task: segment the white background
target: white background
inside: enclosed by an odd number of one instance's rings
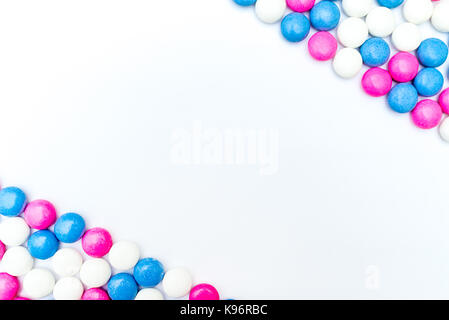
[[[231,0],[159,1],[114,0],[0,1],[0,177],[2,186],[16,185],[25,189],[31,199],[44,198],[54,202],[59,212],[76,211],[85,216],[89,226],[107,226],[115,239],[129,239],[138,242],[146,255],[159,258],[166,267],[187,266],[194,274],[195,282],[211,281],[225,298],[449,298],[449,146],[440,140],[436,130],[424,131],[415,128],[407,115],[398,115],[389,110],[384,99],[369,98],[360,90],[359,79],[344,82],[332,73],[330,63],[317,63],[308,56],[305,44],[288,44],[280,36],[278,26],[263,25],[255,17],[252,8],[238,8]],[[272,129],[279,133],[279,168],[273,175],[262,175],[257,165],[177,165],[170,156],[173,147],[172,134],[182,127],[190,133],[197,122],[220,133],[231,127],[243,130]]]

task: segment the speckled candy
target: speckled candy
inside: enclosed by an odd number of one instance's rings
[[[449,114],[449,88],[447,88],[440,94],[439,99],[439,103],[443,112],[447,114]]]
[[[286,0],[287,6],[292,10],[298,12],[304,12],[308,11],[313,8],[314,4],[315,4],[315,0]]]
[[[370,68],[364,75],[362,79],[362,86],[365,92],[370,95],[374,97],[378,97],[386,95],[391,89],[392,85],[392,79],[390,75],[386,70],[379,68]]]
[[[319,61],[327,61],[335,57],[336,52],[338,47],[337,41],[333,35],[325,31],[321,31],[316,33],[309,39],[308,44],[308,49],[311,56],[315,59]]]
[[[208,284],[198,284],[191,289],[189,296],[189,300],[219,300],[219,294],[217,290],[212,285]]]
[[[98,258],[102,257],[108,253],[113,244],[111,236],[108,231],[102,228],[93,228],[86,231],[82,239],[82,247],[86,254],[92,257]]]
[[[36,200],[29,203],[26,207],[24,211],[23,216],[25,220],[30,227],[35,229],[42,230],[46,229],[55,223],[56,219],[56,210],[54,206],[49,201],[43,200]]]
[[[436,127],[440,123],[442,116],[442,111],[440,105],[435,101],[428,99],[426,99],[419,102],[416,106],[411,113],[412,119],[416,126],[423,129],[430,129]]]
[[[417,58],[413,55],[409,53],[405,52],[399,52],[391,58],[388,65],[388,69],[393,79],[398,82],[407,82],[411,81],[415,78],[418,73],[419,67],[419,63]]]
[[[0,300],[13,300],[16,296],[19,289],[19,282],[17,278],[6,273],[0,273]]]
[[[89,288],[91,289],[87,289],[83,294],[81,299],[84,300],[110,300],[110,299],[106,291],[100,288]]]

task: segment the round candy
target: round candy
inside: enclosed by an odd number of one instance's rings
[[[339,8],[331,1],[321,1],[315,5],[310,12],[310,21],[312,26],[316,29],[320,31],[328,31],[334,29],[338,25],[341,16]]]
[[[112,240],[111,236],[108,231],[102,228],[93,228],[88,230],[87,230],[82,238],[82,246],[85,253],[92,257],[100,258],[107,254],[112,246]]]
[[[143,287],[153,287],[159,284],[162,280],[164,276],[164,270],[162,264],[158,260],[151,258],[144,258],[139,261],[134,268],[134,276],[138,284]]]
[[[0,261],[1,261],[6,251],[6,246],[2,243],[4,242],[0,241]]]
[[[191,289],[189,297],[190,300],[219,300],[219,294],[217,290],[211,285],[207,284],[198,284]]]
[[[392,88],[388,96],[388,103],[391,109],[399,113],[406,113],[412,111],[415,107],[418,101],[418,94],[414,86],[408,83],[401,83]]]
[[[380,38],[371,38],[366,40],[364,44],[361,46],[360,51],[364,64],[371,67],[377,67],[382,65],[386,63],[390,56],[390,50],[389,46],[386,41]]]
[[[315,4],[315,0],[287,0],[286,2],[288,7],[292,10],[298,12],[304,12],[308,11],[313,8],[314,4]]]
[[[55,254],[59,247],[59,243],[55,235],[51,231],[47,230],[41,230],[32,234],[29,239],[27,245],[31,255],[35,258],[45,260],[51,257]]]
[[[134,300],[164,300],[164,298],[161,292],[158,290],[154,288],[147,288],[140,290],[137,294]]]
[[[419,102],[416,106],[411,113],[412,119],[416,126],[423,129],[430,129],[436,127],[440,123],[442,116],[442,112],[441,108],[438,103],[430,99],[426,99]]]
[[[449,142],[449,118],[445,118],[447,119],[444,119],[440,126],[439,130],[440,134],[440,135],[444,141]]]
[[[321,61],[326,61],[334,58],[337,50],[338,46],[337,42],[333,35],[325,31],[321,31],[314,34],[309,40],[308,45],[308,49],[311,56],[315,59]]]
[[[443,112],[447,114],[449,114],[449,88],[447,89],[445,89],[440,95],[439,99],[439,103],[441,107]]]
[[[107,287],[109,296],[110,296],[111,300],[134,300],[137,294],[138,286],[132,275],[125,273],[120,273],[113,276],[108,283]]]
[[[16,296],[19,289],[19,282],[17,278],[7,273],[0,273],[0,300],[13,300]]]
[[[286,9],[286,4],[285,0],[258,0],[255,5],[255,11],[256,15],[262,22],[267,23],[274,23],[280,20],[283,16]]]
[[[374,6],[374,1],[372,0],[342,0],[342,7],[344,11],[348,16],[353,17],[361,18],[366,16],[372,9]]]
[[[72,248],[63,248],[58,250],[52,258],[52,263],[53,269],[58,276],[63,277],[68,277],[76,275],[80,270],[83,263],[83,259],[80,253],[76,250]]]
[[[338,28],[337,33],[338,38],[341,44],[346,47],[353,48],[358,48],[367,40],[368,36],[368,29],[365,22],[361,19],[352,17],[342,21]]]
[[[390,75],[386,70],[379,68],[370,68],[364,75],[362,79],[362,86],[366,93],[374,97],[378,97],[386,95],[391,90],[392,84],[392,79]]]
[[[11,217],[16,216],[23,212],[26,204],[26,196],[24,192],[20,189],[16,187],[8,187],[0,190],[0,214],[2,215]]]
[[[45,269],[37,268],[27,273],[24,278],[23,282],[23,286],[24,290],[29,298],[34,299],[39,299],[47,296],[51,294],[53,290],[55,283],[55,279],[51,272]]]
[[[109,255],[109,261],[113,267],[119,270],[126,270],[130,269],[134,267],[138,261],[140,257],[140,250],[138,246],[134,242],[126,241],[121,241],[114,244],[111,248]]]
[[[414,24],[420,24],[425,22],[429,20],[433,13],[434,6],[431,0],[407,0],[403,7],[403,15],[406,20]]]
[[[370,11],[366,18],[366,23],[370,34],[376,37],[380,37],[382,38],[387,37],[392,34],[395,28],[396,24],[395,17],[392,11],[385,7],[378,7]]]
[[[334,70],[340,77],[345,78],[351,78],[358,74],[362,67],[363,63],[362,58],[358,50],[351,48],[344,48],[337,52],[333,62],[333,66]]]
[[[442,1],[435,5],[431,21],[433,26],[439,31],[442,32],[449,32],[449,2],[447,1]]]
[[[289,14],[285,16],[281,23],[281,32],[285,39],[291,42],[300,42],[306,38],[310,30],[310,23],[307,17],[301,13],[294,12]]]
[[[80,280],[74,277],[63,277],[57,281],[54,287],[53,292],[53,296],[55,300],[80,300],[83,294],[84,289],[82,284],[81,284]]]
[[[447,59],[448,55],[448,47],[442,40],[435,38],[430,38],[423,41],[419,47],[417,51],[417,56],[422,65],[428,67],[432,67],[436,68],[444,64]]]
[[[256,3],[257,0],[234,0],[235,3],[241,6],[250,6]]]
[[[390,61],[388,65],[388,69],[393,79],[398,82],[408,82],[413,80],[416,76],[418,72],[419,68],[419,63],[416,57],[410,53],[404,52],[400,52],[393,56]]]
[[[5,253],[2,261],[3,269],[9,274],[15,276],[22,276],[28,273],[33,267],[34,261],[27,249],[18,245],[17,247],[12,247],[8,249]]]
[[[23,244],[27,239],[30,233],[30,229],[24,219],[20,217],[13,217],[11,218],[4,219],[0,225],[0,239],[5,245],[10,246],[18,246]]]
[[[56,220],[56,210],[53,205],[49,202],[45,200],[36,200],[29,203],[26,207],[23,214],[25,220],[30,227],[36,229],[41,230],[46,229],[52,225],[53,225]]]
[[[422,40],[420,29],[414,24],[410,23],[403,23],[398,26],[394,29],[392,36],[392,41],[397,50],[402,51],[412,51],[416,50],[419,46]]]
[[[163,288],[167,296],[175,298],[179,298],[184,296],[188,294],[192,286],[192,278],[190,274],[186,269],[182,268],[175,268],[167,271],[162,282]]]
[[[413,83],[417,90],[420,95],[426,97],[430,97],[435,95],[439,93],[443,87],[444,83],[444,78],[440,71],[434,68],[423,68],[418,74],[415,78]]]
[[[377,0],[380,6],[386,7],[391,9],[399,6],[405,1],[403,0]]]
[[[107,261],[100,258],[96,258],[85,261],[81,267],[80,272],[80,278],[83,283],[89,288],[96,287],[101,287],[107,283],[111,276],[111,268]]]
[[[54,227],[54,231],[56,236],[61,242],[68,243],[73,243],[80,239],[83,234],[85,227],[85,222],[83,218],[79,215],[75,213],[67,213],[58,218]]]
[[[89,288],[91,289],[87,289],[82,296],[82,300],[110,300],[109,296],[108,296],[107,292],[100,288]]]

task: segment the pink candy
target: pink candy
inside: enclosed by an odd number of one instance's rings
[[[198,284],[191,289],[189,297],[190,300],[219,300],[219,294],[217,290],[211,285],[207,284]]]
[[[19,289],[19,282],[17,278],[6,273],[0,273],[0,300],[13,300],[16,296]]]
[[[449,114],[449,88],[446,88],[441,94],[439,98],[439,103],[443,112],[447,114]]]
[[[108,231],[102,228],[94,228],[87,230],[82,238],[82,247],[86,254],[92,257],[98,258],[102,257],[107,254],[112,246],[112,240],[111,236]]]
[[[110,300],[109,296],[108,296],[107,292],[100,288],[90,288],[85,291],[82,296],[82,300]]]
[[[390,75],[386,70],[379,68],[370,68],[364,75],[362,79],[362,86],[366,93],[374,97],[378,97],[386,95],[391,89],[392,85],[392,79]]]
[[[312,9],[315,3],[315,0],[287,0],[286,2],[289,8],[297,12],[303,12],[308,11]]]
[[[0,261],[2,260],[3,256],[6,251],[6,248],[3,242],[1,240],[0,242]]]
[[[317,60],[322,61],[326,61],[331,59],[335,56],[338,46],[337,41],[333,35],[325,31],[315,33],[309,40],[308,43],[308,49],[311,56]]]
[[[24,219],[30,227],[35,229],[42,230],[46,229],[55,223],[56,219],[56,211],[53,205],[49,202],[45,200],[36,200],[31,202],[27,205],[23,214]]]
[[[14,298],[14,300],[30,300],[30,299],[23,297],[17,296],[19,297]]]
[[[388,69],[393,79],[398,82],[408,82],[413,80],[416,76],[418,72],[419,68],[419,64],[418,60],[414,55],[407,52],[400,52],[392,57],[388,65]]]
[[[411,113],[412,119],[416,126],[423,129],[430,129],[436,127],[440,122],[443,114],[440,105],[435,101],[428,99],[426,99],[419,102],[416,106]]]

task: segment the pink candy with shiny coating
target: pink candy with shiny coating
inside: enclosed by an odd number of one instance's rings
[[[286,2],[289,8],[294,11],[299,12],[304,12],[308,11],[312,9],[315,3],[315,0],[286,0]]]
[[[392,79],[390,75],[386,70],[379,68],[370,68],[364,75],[362,79],[362,86],[366,93],[374,97],[378,97],[386,95],[391,89],[392,85]]]
[[[406,52],[399,52],[391,58],[388,65],[388,69],[393,79],[398,82],[407,82],[411,81],[415,78],[418,73],[419,67],[419,63],[417,58],[413,54]]]
[[[6,248],[2,241],[0,241],[0,261],[2,260],[3,256],[6,251]]]
[[[447,114],[449,114],[449,88],[446,88],[441,94],[439,98],[439,103],[443,112]]]
[[[19,296],[13,299],[16,300],[30,300],[30,299],[23,297],[19,297]]]
[[[110,300],[109,296],[108,296],[107,292],[100,288],[90,288],[84,292],[82,296],[82,300]]]
[[[54,206],[49,202],[45,200],[36,200],[29,203],[26,207],[24,211],[23,216],[25,220],[30,227],[35,229],[42,230],[46,229],[55,223],[56,219],[56,210]]]
[[[412,119],[416,126],[423,129],[430,129],[436,127],[440,122],[443,114],[440,105],[435,101],[428,99],[426,99],[419,102],[416,106],[411,113]]]
[[[336,54],[338,46],[337,41],[333,35],[325,31],[321,31],[316,33],[309,39],[308,44],[308,49],[311,56],[315,59],[319,61],[326,61],[332,59]]]
[[[189,295],[189,299],[192,300],[219,300],[219,294],[217,290],[211,285],[207,284],[198,284],[192,288]]]
[[[112,240],[111,236],[108,231],[102,228],[93,228],[86,231],[82,238],[82,247],[86,254],[92,257],[100,258],[107,254],[112,246]]]
[[[19,282],[17,278],[6,273],[0,273],[0,300],[13,300],[16,296],[19,289]]]

